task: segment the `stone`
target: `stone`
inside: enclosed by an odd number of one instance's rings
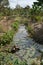
[[[14,45],[11,50],[12,53],[14,53],[20,50],[19,47]]]

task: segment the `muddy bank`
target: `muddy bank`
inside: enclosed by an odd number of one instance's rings
[[[4,19],[0,21],[0,33],[7,32],[7,31],[12,29],[11,25],[14,21],[15,20],[10,20]]]
[[[33,37],[35,41],[41,44],[43,44],[43,23],[33,23],[29,25],[28,26],[28,32],[30,32],[31,37]],[[29,28],[29,26],[30,26],[30,27]]]

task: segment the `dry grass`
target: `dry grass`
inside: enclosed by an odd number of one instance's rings
[[[1,27],[0,31],[2,29],[3,32],[7,32],[7,31],[12,29],[11,26],[11,24],[15,21],[11,20],[8,20],[4,19],[0,21],[0,25]]]

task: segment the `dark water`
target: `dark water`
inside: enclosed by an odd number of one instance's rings
[[[32,41],[34,40],[27,36],[30,34],[28,34],[26,28],[25,30],[25,26],[20,26],[18,31],[14,37],[13,40],[13,45],[14,43],[17,44],[20,48],[21,49],[17,52],[15,53],[22,59],[24,59],[28,61],[28,59],[30,63],[30,59],[31,59],[40,55],[41,53],[37,50],[43,50],[43,45],[40,45],[38,44],[34,41]]]

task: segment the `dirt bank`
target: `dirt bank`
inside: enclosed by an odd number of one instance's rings
[[[32,36],[35,40],[36,41],[40,43],[41,44],[43,44],[43,23],[33,23],[29,26],[31,26],[32,30],[30,30],[30,32]]]

